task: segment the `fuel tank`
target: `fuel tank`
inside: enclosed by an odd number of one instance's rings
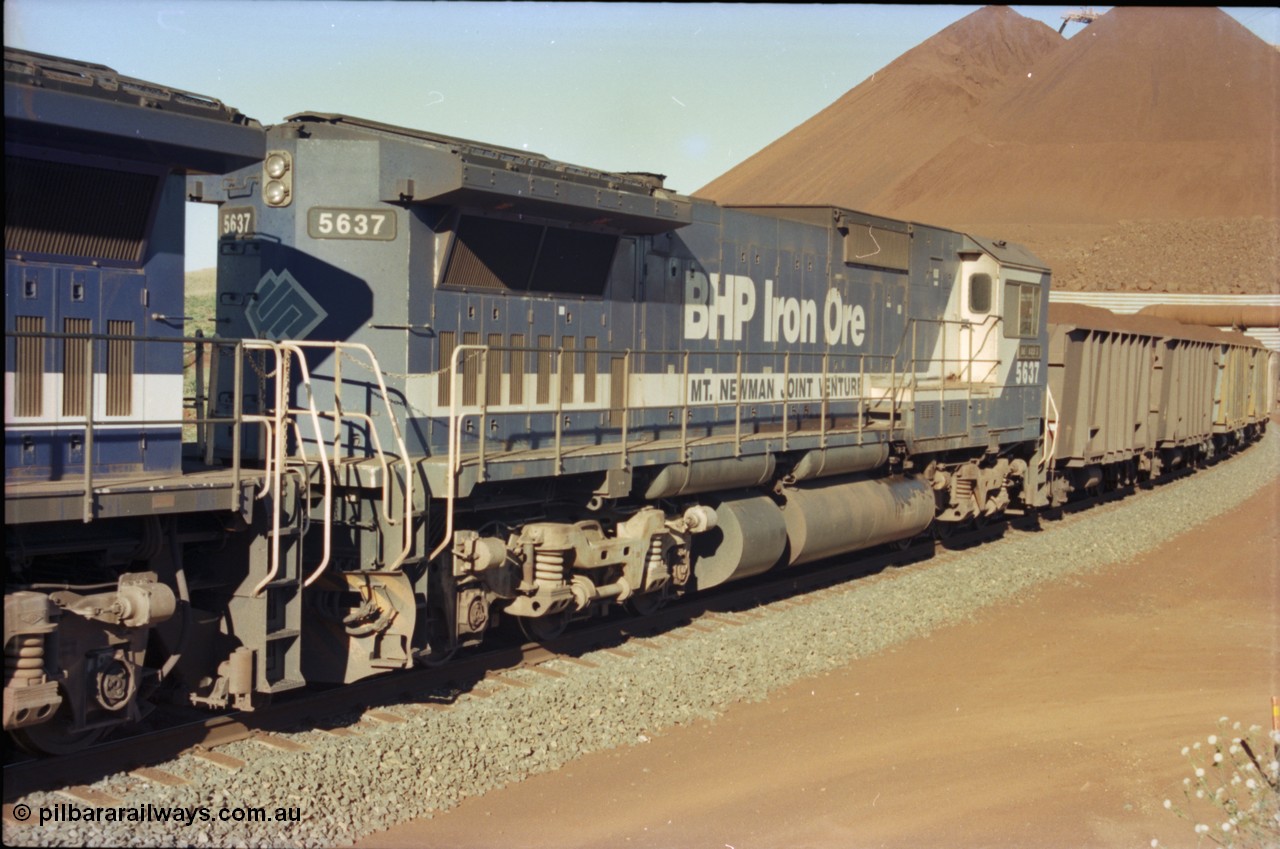
[[[912,537],[928,527],[935,513],[935,500],[932,490],[922,477],[898,477],[877,479],[839,480],[786,488],[782,492],[785,501],[782,510],[789,547],[786,563],[793,566],[885,543]]]

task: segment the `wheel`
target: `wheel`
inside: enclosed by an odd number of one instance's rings
[[[534,642],[547,642],[555,639],[563,635],[569,622],[569,613],[567,610],[559,613],[545,615],[541,617],[517,617],[521,631],[528,640]]]
[[[667,597],[665,593],[659,591],[633,595],[626,603],[630,611],[639,616],[650,616],[666,605]]]
[[[934,540],[945,543],[955,535],[957,528],[957,523],[940,521],[935,519],[930,526]]]
[[[33,754],[62,755],[75,753],[91,746],[100,740],[105,733],[106,728],[94,728],[77,732],[70,730],[70,718],[60,713],[48,722],[13,730],[9,732],[15,743],[21,748]]]
[[[912,548],[920,537],[917,535],[891,542],[888,544],[889,550],[897,552],[904,552]]]

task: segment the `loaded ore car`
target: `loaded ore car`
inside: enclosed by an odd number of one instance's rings
[[[185,482],[180,438],[183,415],[183,262],[186,177],[194,173],[219,173],[261,160],[265,143],[259,125],[212,98],[122,76],[106,67],[5,49],[5,595],[5,677],[3,727],[28,745],[47,749],[89,741],[104,729],[141,715],[138,694],[154,687],[173,665],[147,659],[155,628],[169,627],[166,644],[172,657],[182,640],[180,535],[200,536],[188,519],[239,513],[242,494],[225,472]]]
[[[255,653],[259,689],[302,680],[347,681],[475,643],[501,618],[515,620],[534,638],[556,634],[572,619],[623,601],[645,611],[672,595],[917,535],[935,522],[952,525],[994,515],[1038,489],[1036,456],[1045,396],[1048,269],[1018,246],[830,207],[729,208],[672,193],[657,174],[609,173],[553,161],[540,155],[337,115],[304,113],[269,129],[265,161],[220,181],[190,180],[190,195],[220,205],[219,328],[225,337],[279,340],[276,352],[245,350],[246,363],[218,361],[212,417],[255,417],[251,424],[218,427],[212,451],[268,469],[281,503],[268,535],[243,537],[248,571],[226,599],[242,645]],[[294,410],[320,430],[284,432]]]
[[[1040,503],[1062,504],[1071,492],[1111,489],[1156,477],[1169,470],[1202,464],[1258,439],[1265,430],[1274,401],[1274,385],[1269,378],[1270,352],[1258,342],[1242,334],[1142,315],[1120,315],[1083,305],[1053,304],[1049,314],[1049,390],[1052,404],[1046,423],[1046,456],[1054,469]]]

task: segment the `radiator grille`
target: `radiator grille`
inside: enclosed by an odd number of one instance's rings
[[[597,337],[589,336],[584,339],[585,356],[584,369],[584,402],[593,404],[596,400],[596,385],[598,365],[597,352]]]
[[[463,398],[462,402],[464,406],[473,406],[477,404],[478,394],[479,374],[481,359],[481,352],[473,348],[469,348],[461,355],[463,380]],[[474,346],[479,344],[480,334],[474,331],[468,331],[463,333],[463,344],[467,346]]]
[[[526,348],[526,339],[524,334],[513,334],[511,338],[511,361],[510,370],[511,376],[509,392],[511,405],[518,405],[523,403],[523,396],[526,352],[520,349]]]
[[[5,240],[7,252],[66,255],[137,263],[141,261],[151,208],[159,183],[158,176],[16,157],[5,157]]]
[[[562,336],[562,351],[559,356],[560,399],[562,403],[572,403],[574,399],[574,379],[576,371],[576,338],[571,336]]]
[[[493,290],[526,291],[541,238],[541,227],[515,222],[467,217],[461,222],[445,275],[446,285]]]
[[[16,395],[14,404],[15,416],[42,416],[43,410],[44,339],[19,336],[16,341],[15,362],[15,385]],[[45,329],[45,319],[41,316],[15,316],[17,333],[42,333]]]
[[[442,331],[439,335],[439,360],[437,378],[437,404],[442,407],[447,407],[451,402],[451,391],[453,380],[453,374],[451,370],[452,357],[456,344],[456,334],[452,331]]]
[[[62,412],[64,416],[75,417],[82,417],[86,415],[86,385],[87,345],[92,344],[83,339],[68,339],[63,340],[63,375]],[[64,332],[68,334],[92,334],[92,320],[85,318],[64,318]]]
[[[528,223],[464,215],[460,220],[444,276],[444,285],[496,291],[561,293],[599,296],[603,293],[618,241],[617,236]]]
[[[106,416],[127,416],[132,414],[132,387],[134,343],[132,339],[113,338],[119,336],[131,336],[135,333],[133,321],[111,320],[108,323],[108,333],[110,337],[107,343],[107,353],[106,370],[107,375],[106,398]]]
[[[501,349],[503,342],[503,334],[488,334],[488,349],[485,368],[486,374],[484,403],[488,405],[499,404],[501,400],[501,385],[503,373],[503,353]]]
[[[550,400],[550,395],[552,364],[554,353],[552,349],[552,337],[548,335],[538,335],[537,369],[536,404],[548,404]]]

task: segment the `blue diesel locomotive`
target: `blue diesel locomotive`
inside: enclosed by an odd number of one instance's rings
[[[829,207],[731,208],[669,192],[658,175],[603,173],[541,156],[337,115],[300,114],[268,130],[266,160],[214,184],[193,179],[192,195],[220,205],[219,329],[226,337],[274,341],[278,349],[245,351],[246,363],[219,360],[211,418],[258,417],[273,424],[220,425],[215,434],[215,456],[263,465],[275,478],[305,481],[278,512],[311,523],[305,546],[284,545],[246,578],[261,595],[318,626],[302,634],[300,667],[290,666],[291,644],[267,655],[266,680],[354,678],[478,641],[500,615],[515,618],[534,638],[554,635],[572,618],[623,600],[647,610],[672,594],[915,536],[930,527],[990,517],[1035,492],[1046,373],[1049,270],[1017,246]],[[320,617],[306,611],[298,585],[312,579]],[[287,433],[294,418],[319,425]]]
[[[215,100],[121,77],[103,67],[6,50],[6,582],[4,728],[26,747],[52,752],[81,746],[162,698],[236,709],[313,682],[340,683],[445,658],[509,621],[537,640],[621,604],[645,614],[678,594],[1064,501],[1075,490],[1126,485],[1246,443],[1264,428],[1270,400],[1266,353],[1245,337],[1072,314],[1061,327],[1048,324],[1049,269],[1016,245],[828,206],[728,207],[668,190],[659,174],[598,172],[531,153],[337,115],[304,113],[265,129]],[[182,203],[218,204],[217,334],[205,339],[184,333],[181,267]]]

